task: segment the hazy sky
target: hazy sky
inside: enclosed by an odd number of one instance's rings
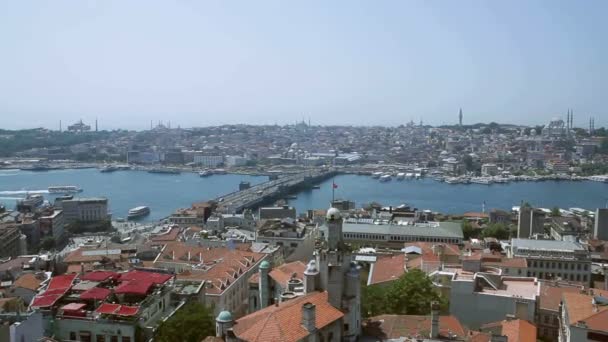
[[[575,110],[575,125],[588,127],[589,116],[596,116],[596,127],[608,124],[608,19],[608,1],[534,1],[530,0],[486,1],[160,1],[30,1],[0,1],[0,128],[57,127],[60,118],[65,125],[81,118],[89,124],[98,116],[100,128],[148,128],[151,120],[164,120],[183,127],[236,123],[291,123],[304,117],[315,124],[396,125],[412,120],[433,124],[455,123],[459,107],[463,107],[465,123],[495,121],[509,123],[541,124],[556,116],[564,116],[568,106]]]

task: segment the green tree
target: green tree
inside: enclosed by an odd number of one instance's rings
[[[430,313],[431,302],[436,301],[442,302],[442,299],[429,278],[423,271],[417,269],[413,269],[404,274],[397,280],[392,283],[385,293],[386,295],[385,306],[389,314],[425,315]]]
[[[215,332],[215,325],[211,310],[202,304],[195,302],[190,302],[177,311],[171,318],[161,324],[157,330],[155,336],[155,341],[164,342],[184,341],[189,342],[199,342],[207,336],[214,336]]]
[[[465,240],[469,240],[471,238],[476,238],[477,236],[477,231],[472,227],[471,223],[467,220],[463,220],[461,225],[463,233],[463,236]]]
[[[560,208],[556,206],[551,209],[551,216],[557,217],[561,216]]]
[[[500,240],[508,239],[510,235],[510,232],[504,224],[491,224],[483,230],[482,235],[485,238],[489,237],[493,237]]]
[[[369,286],[362,284],[362,310],[361,314],[365,317],[371,317],[382,314],[386,312],[386,288],[382,286],[375,285]]]

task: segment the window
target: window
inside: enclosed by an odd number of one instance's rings
[[[70,332],[69,335],[70,340],[75,341],[77,339],[76,336],[76,332]]]
[[[571,263],[570,265],[570,269],[573,270],[574,270],[574,263]]]
[[[584,266],[584,270],[587,271],[588,271],[588,264],[585,264]]]
[[[349,325],[350,324],[346,323],[344,325],[344,331],[347,332],[349,331]]]
[[[562,269],[562,264],[560,261],[558,264],[558,269]]]
[[[583,281],[586,282],[587,280],[587,275],[583,275]]]
[[[131,338],[127,336],[123,336],[122,339],[122,341],[120,342],[131,342]]]
[[[118,342],[118,336],[111,336],[111,342]]]
[[[518,269],[518,275],[521,275],[522,274],[522,270],[520,269]]]
[[[579,270],[580,272],[581,268],[581,264],[577,264],[577,270]]]
[[[98,335],[100,334],[96,335],[96,342],[105,342],[105,335]]]
[[[576,280],[579,281],[580,281],[580,274],[577,274],[576,276]]]
[[[544,315],[544,322],[545,324],[549,324],[549,315]],[[546,333],[545,334],[546,336]]]

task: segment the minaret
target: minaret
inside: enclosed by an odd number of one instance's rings
[[[269,304],[270,289],[269,288],[269,274],[271,267],[269,261],[263,260],[259,267],[259,299],[260,303],[259,308],[262,309],[268,306]]]
[[[460,108],[459,113],[459,125],[462,126],[463,117],[462,108]]]
[[[316,291],[317,289],[318,278],[319,272],[317,268],[316,262],[314,259],[309,262],[305,271],[304,272],[304,289],[305,293],[310,293]]]
[[[96,117],[95,122],[95,131],[98,132],[98,121]]]
[[[59,124],[59,132],[62,132],[62,122],[60,119]]]
[[[222,337],[222,338],[226,337],[229,328],[230,330],[234,324],[234,322],[231,313],[228,311],[223,311],[219,313],[219,314],[216,318],[216,337]]]

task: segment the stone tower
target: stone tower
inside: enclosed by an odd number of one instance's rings
[[[310,262],[305,272],[304,286],[306,292],[317,290],[328,292],[328,299],[330,304],[344,313],[344,326],[342,335],[343,341],[355,341],[361,333],[360,298],[360,275],[356,263],[351,263],[351,253],[350,246],[344,243],[342,237],[342,227],[343,221],[340,211],[334,207],[327,210],[326,221],[327,232],[325,241],[318,244],[315,250],[316,259]]]
[[[269,274],[271,267],[269,261],[263,260],[259,267],[259,308],[262,309],[268,306],[270,301],[270,293]]]

